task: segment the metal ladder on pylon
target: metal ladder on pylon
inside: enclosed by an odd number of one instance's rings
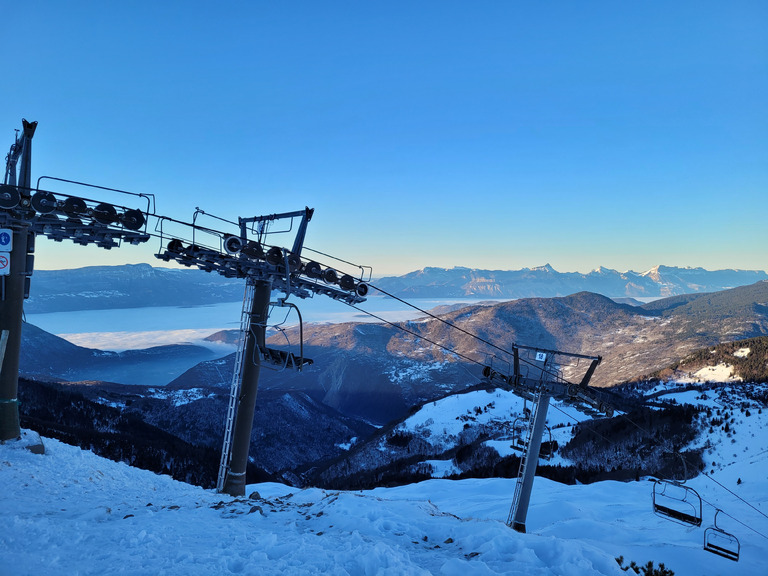
[[[234,367],[230,389],[230,396],[225,426],[225,430],[220,463],[217,482],[217,491],[222,492],[230,465],[233,430],[240,398],[240,391],[242,375],[243,359],[247,334],[250,330],[251,313],[254,296],[254,285],[249,279],[246,284],[241,315],[240,329],[238,339],[238,346],[235,358]]]
[[[527,434],[526,434],[516,481],[515,490],[507,521],[508,526],[512,525],[516,510],[520,501],[522,490],[523,480],[528,462],[528,458],[529,448],[533,434],[533,424],[536,419],[536,415],[539,409],[541,392],[540,392],[533,401],[533,408],[530,413],[527,423]],[[538,454],[531,457],[538,459]]]

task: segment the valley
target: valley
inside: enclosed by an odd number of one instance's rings
[[[302,372],[263,369],[260,380],[247,475],[255,500],[211,503],[213,510],[226,509],[226,522],[261,508],[260,518],[292,513],[286,503],[318,493],[317,514],[331,514],[335,499],[368,498],[386,508],[399,499],[426,501],[432,518],[438,505],[440,517],[473,521],[478,513],[504,528],[497,538],[507,546],[510,532],[504,524],[519,466],[529,402],[483,378],[482,365],[504,366],[504,351],[517,343],[603,355],[592,382],[615,411],[612,418],[590,416],[559,402],[551,403],[529,515],[530,537],[557,537],[610,551],[612,558],[664,561],[680,574],[696,574],[714,562],[700,547],[718,509],[719,519],[741,542],[741,573],[758,575],[765,523],[758,507],[764,506],[766,440],[764,432],[768,410],[768,281],[713,293],[681,295],[632,305],[592,293],[443,307],[422,318],[374,322],[307,323],[304,327],[304,354],[315,361]],[[48,447],[57,439],[113,460],[207,489],[207,496],[215,485],[234,359],[237,331],[222,330],[193,343],[114,352],[82,347],[25,324],[19,396],[22,428],[42,434]],[[652,512],[654,488],[683,479],[702,497],[702,527],[683,528]],[[297,342],[297,327],[271,337],[270,347]],[[340,520],[327,521],[312,535],[331,534]],[[465,556],[493,562],[482,546]],[[641,545],[634,543],[637,530],[651,530]],[[728,568],[731,560],[716,558],[714,564]],[[446,498],[458,486],[463,493]],[[163,508],[177,510],[173,500]],[[618,569],[606,563],[607,574]]]
[[[592,381],[605,389],[612,406],[645,422],[655,396],[647,397],[640,383],[662,381],[695,383],[706,366],[730,365],[734,383],[767,381],[764,338],[768,331],[768,281],[711,294],[678,296],[638,306],[622,304],[596,294],[582,293],[560,298],[532,298],[492,304],[463,306],[416,322],[308,324],[304,327],[305,355],[315,361],[302,372],[262,370],[250,456],[259,474],[297,485],[358,486],[410,482],[413,478],[473,475],[515,475],[517,455],[504,445],[514,421],[524,412],[522,401],[507,391],[493,388],[481,377],[483,363],[504,361],[499,350],[488,350],[487,341],[509,349],[515,342],[604,356]],[[127,416],[189,445],[209,451],[205,467],[215,467],[233,368],[233,354],[199,360],[198,355],[212,352],[188,345],[118,353],[84,349],[26,325],[22,372],[71,402],[85,402],[114,412],[106,419]],[[553,462],[542,463],[541,473],[568,483],[606,477],[625,478],[664,471],[657,447],[644,436],[629,443],[626,451],[645,454],[641,464],[622,457],[602,455],[605,447],[589,447],[596,456],[587,462],[575,446],[566,447],[591,420],[562,406],[549,417],[560,452]],[[126,374],[135,363],[146,373],[154,364],[172,365],[175,357],[191,365],[166,383],[109,379],[109,375]],[[414,433],[406,422],[434,402],[459,402],[441,428],[434,416],[423,416],[421,429],[429,431],[429,439]],[[55,411],[40,417],[34,395],[22,404],[25,421],[57,430]],[[233,345],[236,333],[224,331],[209,338],[221,345]],[[297,327],[273,337],[272,346],[297,339]],[[694,414],[687,415],[690,426],[679,431],[681,444],[692,441]],[[707,347],[730,341],[719,352],[710,354]],[[76,437],[77,424],[67,423],[68,437]],[[47,350],[44,363],[36,350]],[[650,437],[662,432],[651,426]],[[603,435],[624,434],[608,429]]]

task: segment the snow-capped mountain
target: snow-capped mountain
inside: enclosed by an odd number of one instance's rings
[[[766,271],[732,270],[709,271],[702,268],[685,268],[659,265],[646,272],[620,271],[599,267],[589,273],[567,272],[558,272],[550,264],[543,266],[512,271],[496,270],[486,270],[458,267],[450,269],[429,267],[400,276],[381,278],[374,284],[387,292],[402,298],[448,298],[453,297],[508,298],[554,297],[589,291],[613,298],[631,297],[638,298],[658,298],[691,293],[714,292],[745,285],[768,279]]]
[[[563,296],[587,290],[613,298],[657,298],[692,293],[713,292],[745,285],[768,279],[766,271],[732,270],[709,271],[702,268],[657,266],[646,272],[620,271],[599,267],[586,274],[575,272],[558,272],[550,264],[517,270],[486,270],[458,267],[450,269],[429,267],[400,276],[375,279],[373,284],[392,294],[405,298],[476,298],[501,299]],[[225,278],[196,269],[171,269],[140,264],[136,265],[90,267],[67,270],[37,270],[32,279],[30,299],[25,304],[26,312],[31,313],[164,306],[188,306],[242,301],[244,286],[242,280]]]
[[[437,341],[467,357],[486,358],[477,340],[433,319],[405,323],[408,334],[390,325],[360,324],[310,325],[305,328],[305,354],[316,361],[303,372],[262,370],[252,450],[255,465],[302,484],[301,477],[314,478],[334,459],[342,459],[349,448],[359,449],[373,432],[372,425],[383,426],[406,417],[413,408],[481,383],[480,368],[429,344]],[[768,281],[710,295],[692,295],[656,301],[641,308],[619,304],[596,294],[579,294],[563,298],[518,300],[493,306],[469,307],[446,313],[445,320],[504,347],[516,341],[557,349],[605,355],[592,381],[598,384],[637,380],[669,368],[710,343],[768,334]],[[233,370],[233,356],[200,363],[160,390],[149,386],[105,386],[99,383],[67,389],[84,395],[90,400],[112,407],[193,445],[218,450],[223,432],[223,418]],[[34,331],[22,349],[29,351],[26,368],[30,374],[57,374],[60,379],[76,368],[77,380],[97,380],[88,374],[89,364],[122,366],[129,358],[78,348],[53,337],[50,342]],[[704,356],[739,368],[747,379],[749,364],[759,357],[759,345],[738,344],[739,348],[718,355],[707,352]],[[479,428],[464,432],[455,448],[482,465],[497,466],[490,454],[474,454],[471,447],[487,430]],[[22,411],[32,411],[36,404],[22,398]],[[755,352],[743,358],[733,355],[748,347]],[[342,471],[326,478],[336,482],[346,474]],[[698,364],[688,371],[697,372],[705,367]],[[429,457],[442,454],[436,448]],[[376,464],[386,469],[388,461]],[[34,352],[46,348],[45,355]],[[163,356],[153,359],[162,364]]]

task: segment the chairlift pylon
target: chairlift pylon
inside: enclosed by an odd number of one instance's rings
[[[705,531],[704,540],[704,550],[734,561],[738,561],[740,553],[740,543],[736,536],[723,530],[717,526],[717,517],[721,510],[717,508],[712,526],[708,527]]]

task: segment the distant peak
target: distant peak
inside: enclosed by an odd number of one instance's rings
[[[652,268],[640,274],[641,276],[645,276],[649,277],[653,279],[657,279],[659,276],[660,268],[662,268],[662,265],[657,265]]]
[[[554,268],[548,263],[543,266],[542,266],[531,268],[531,270],[536,271],[555,272]]]

